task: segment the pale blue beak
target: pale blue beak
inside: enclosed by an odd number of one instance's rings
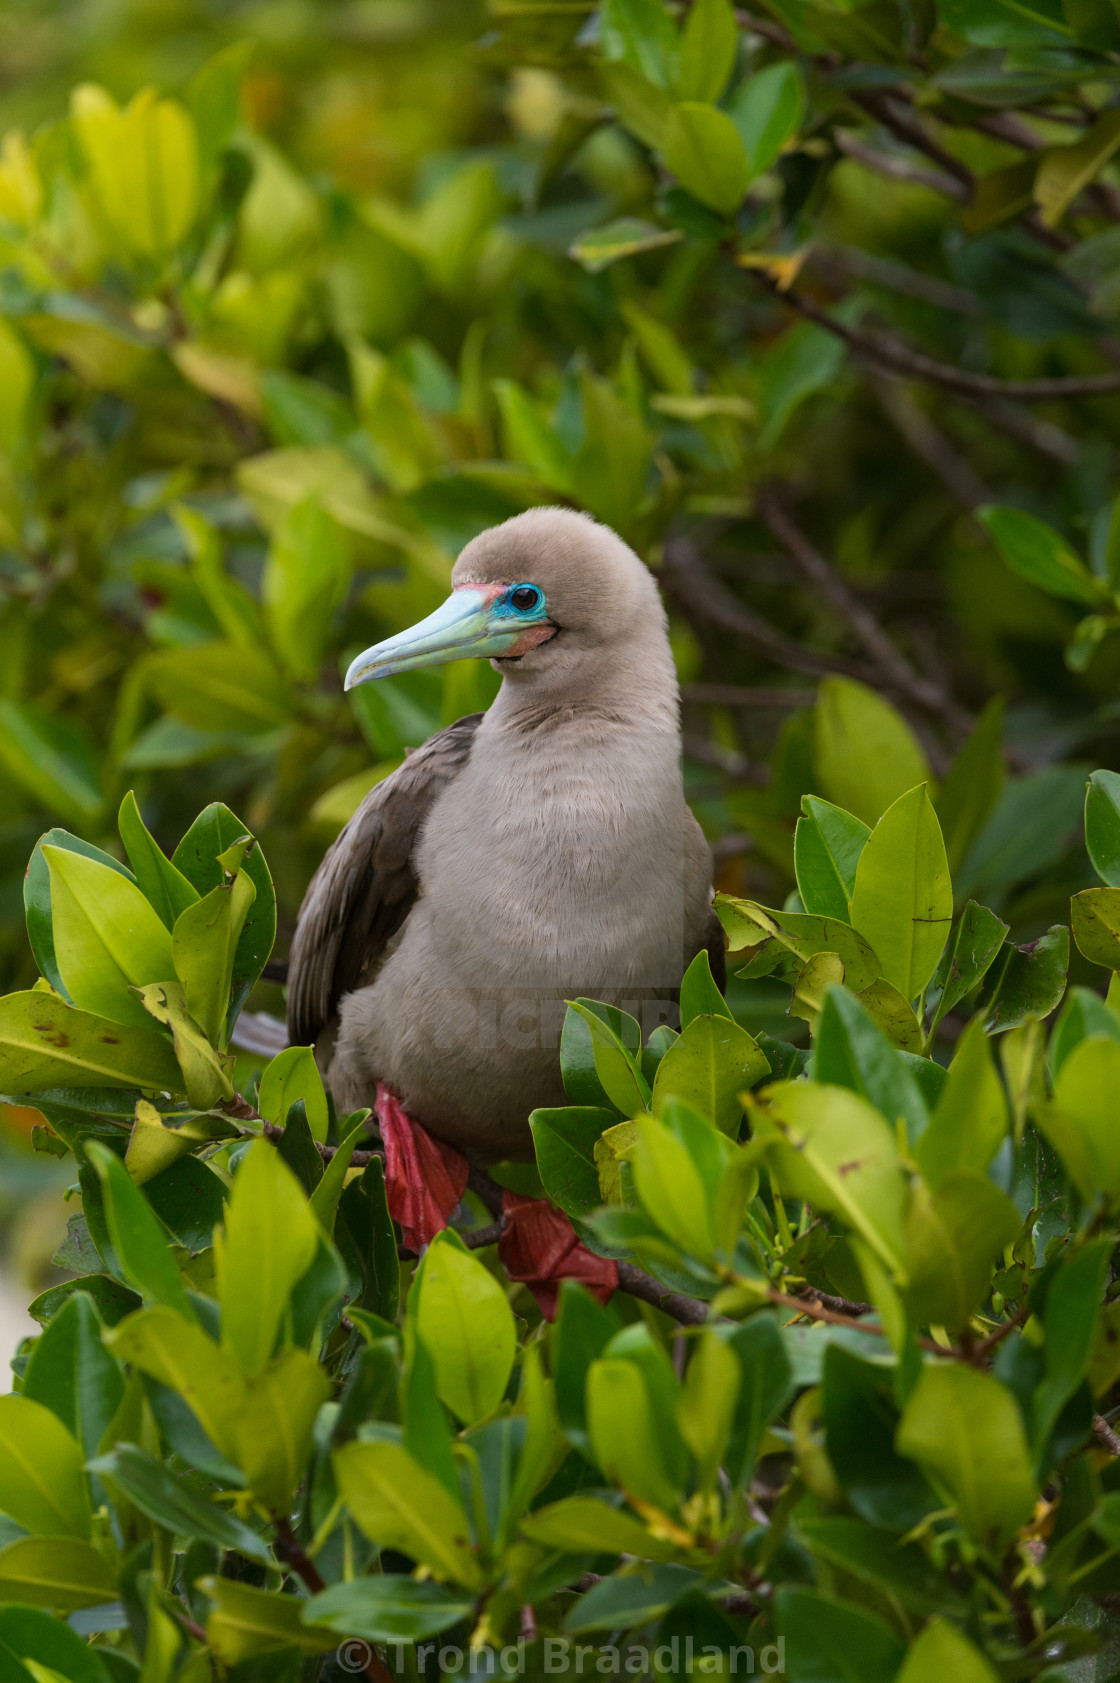
[[[366,682],[405,671],[447,663],[468,657],[490,658],[509,654],[531,626],[547,622],[546,611],[538,618],[521,614],[511,615],[502,602],[486,590],[468,586],[457,589],[436,611],[414,626],[367,649],[353,661],[345,677],[345,690]]]

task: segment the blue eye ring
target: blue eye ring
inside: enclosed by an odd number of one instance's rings
[[[536,586],[528,582],[512,586],[505,596],[505,602],[516,612],[526,614],[539,612],[544,604],[544,593]]]

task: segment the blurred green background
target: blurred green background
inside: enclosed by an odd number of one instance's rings
[[[497,679],[472,664],[398,677],[344,697],[340,675],[353,653],[436,606],[458,549],[477,531],[537,502],[571,503],[618,527],[663,579],[683,682],[687,789],[715,849],[720,886],[780,906],[793,889],[792,830],[804,792],[824,794],[869,820],[923,776],[936,787],[959,894],[980,894],[1025,942],[1067,914],[1068,895],[1090,880],[1078,836],[1086,767],[1117,765],[1116,392],[1032,390],[1029,381],[1113,377],[1120,359],[1115,98],[1120,31],[1109,5],[776,0],[733,13],[724,1],[592,0],[267,0],[3,0],[0,9],[0,970],[5,989],[35,977],[22,926],[22,871],[37,836],[57,823],[116,851],[115,808],[129,787],[168,849],[208,799],[225,799],[261,837],[279,889],[282,957],[309,874],[364,793],[432,730],[489,702]],[[0,1185],[26,1265],[50,1252],[27,1192],[51,1167],[25,1155],[29,1117],[8,1113]],[[762,982],[733,995],[746,1022],[793,1034]],[[973,511],[994,502],[1048,523],[991,532]],[[251,1004],[281,1010],[275,980]]]

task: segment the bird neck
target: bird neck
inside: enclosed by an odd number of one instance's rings
[[[495,725],[517,729],[534,728],[552,722],[585,719],[589,724],[597,721],[671,736],[674,744],[679,744],[680,732],[678,679],[667,638],[659,626],[658,633],[600,649],[582,651],[580,659],[562,672],[507,672],[487,718]]]

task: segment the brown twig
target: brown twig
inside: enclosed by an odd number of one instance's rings
[[[618,1265],[620,1287],[630,1294],[655,1306],[683,1325],[700,1325],[709,1318],[709,1305],[703,1301],[668,1289],[635,1265],[621,1261]]]
[[[964,735],[972,726],[971,718],[942,686],[920,675],[894,645],[867,608],[858,599],[839,574],[818,551],[793,518],[774,487],[760,489],[755,502],[760,517],[829,606],[844,619],[875,664],[888,685],[918,705],[941,716],[956,730]]]
[[[1093,1436],[1114,1456],[1120,1456],[1120,1437],[1106,1420],[1098,1414],[1093,1417]]]
[[[328,1586],[299,1541],[287,1516],[273,1514],[275,1531],[274,1552],[279,1560],[300,1578],[307,1589],[314,1595],[322,1592]],[[367,1644],[369,1657],[361,1672],[374,1683],[395,1683],[392,1675],[371,1644]]]
[[[661,576],[666,589],[690,616],[705,620],[754,647],[757,652],[777,665],[818,676],[836,672],[866,680],[870,675],[863,666],[839,657],[829,657],[805,648],[760,617],[736,598],[702,561],[693,543],[681,534],[667,540],[664,551],[665,564]]]
[[[1120,389],[1120,369],[1105,374],[1031,379],[1004,379],[972,372],[937,360],[891,336],[839,321],[821,306],[794,288],[784,290],[756,270],[760,280],[794,311],[843,340],[854,353],[895,372],[927,380],[968,396],[1013,398],[1030,401],[1107,395]]]
[[[832,138],[838,150],[867,168],[888,178],[900,180],[922,186],[948,197],[965,202],[970,198],[970,191],[955,174],[926,168],[898,155],[877,150],[849,131],[838,129],[833,131]]]
[[[872,387],[885,412],[919,459],[939,478],[954,497],[970,511],[994,499],[966,457],[960,454],[915,401],[904,385],[895,377],[869,369]]]
[[[715,683],[683,684],[681,692],[683,701],[703,704],[782,709],[798,709],[814,705],[817,692],[807,689],[754,687]]]

